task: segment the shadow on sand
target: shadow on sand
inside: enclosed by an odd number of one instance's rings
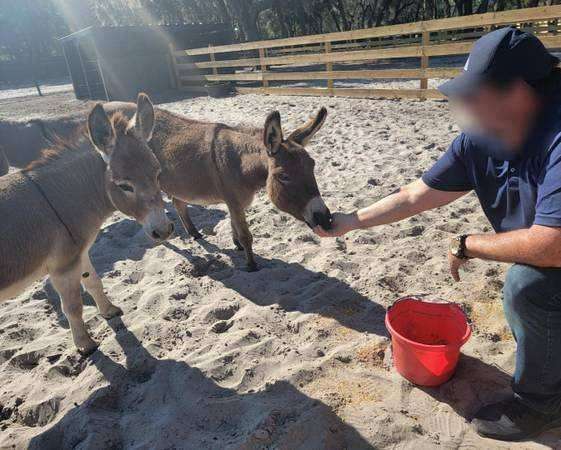
[[[90,252],[93,265],[102,277],[115,269],[115,263],[124,260],[140,261],[147,250],[154,247],[154,243],[143,234],[141,225],[134,220],[125,218],[102,229]],[[189,213],[203,229],[212,229],[225,218],[226,213],[220,209],[195,206],[189,206]],[[184,231],[174,207],[170,203],[166,203],[167,214],[174,222],[178,234],[183,235]],[[101,241],[110,240],[111,251],[108,251]],[[137,240],[131,245],[132,239]]]
[[[502,400],[512,395],[511,384],[512,377],[498,366],[490,365],[474,357],[462,354],[456,373],[450,381],[436,388],[418,387],[439,402],[448,404],[457,414],[468,421],[472,420],[475,414],[482,406]],[[561,438],[561,430],[554,430],[528,441],[538,443],[548,446],[552,449],[557,449]],[[493,448],[494,441],[490,439],[481,439],[482,448]],[[504,447],[497,446],[497,448],[507,448],[507,443],[503,443]]]
[[[115,270],[115,264],[120,261],[126,260],[141,261],[148,249],[153,248],[154,244],[150,239],[144,236],[141,225],[132,219],[125,218],[102,229],[90,251],[91,260],[101,278],[108,275]],[[189,206],[189,212],[204,229],[213,229],[226,215],[224,211],[213,208],[205,208],[197,206]],[[64,328],[69,328],[68,322],[62,310],[60,298],[48,280],[43,287],[43,293],[38,293],[36,299],[45,299],[50,303],[57,315],[57,322]],[[178,234],[187,238],[176,212],[171,203],[167,203],[166,207],[169,217],[174,221]],[[95,301],[84,291],[82,297],[85,306],[95,306]],[[110,240],[111,251],[107,251],[107,247],[101,241]],[[131,246],[131,239],[137,239],[135,243]]]
[[[125,354],[125,364],[121,365],[100,351],[91,355],[91,362],[110,384],[93,392],[81,405],[77,405],[52,427],[31,440],[29,448],[42,450],[76,448],[87,449],[148,448],[153,449],[222,449],[226,448],[259,449],[268,447],[298,449],[373,449],[356,430],[342,421],[327,405],[303,394],[286,381],[278,381],[261,391],[239,394],[233,390],[221,387],[197,369],[177,360],[159,360],[152,356],[118,317],[108,322]]]
[[[204,240],[195,241],[209,253],[203,257],[195,256],[187,249],[181,249],[169,241],[163,244],[183,257],[190,266],[189,273],[194,276],[208,276],[228,288],[234,290],[258,306],[278,305],[287,312],[294,311],[305,313],[313,313],[336,320],[342,325],[360,332],[367,332],[382,336],[389,336],[384,324],[385,308],[355,290],[345,282],[318,272],[312,271],[297,263],[289,263],[275,258],[269,259],[255,256],[260,271],[249,273],[244,271],[245,263],[244,253],[234,250],[222,249]],[[233,260],[234,268],[222,260],[222,254]],[[232,276],[237,272],[239,276]]]

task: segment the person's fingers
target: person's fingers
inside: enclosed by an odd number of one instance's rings
[[[458,282],[460,281],[459,268],[458,266],[454,264],[454,265],[451,266],[451,273],[454,280],[454,281]]]
[[[460,281],[459,268],[460,264],[461,264],[457,258],[452,255],[449,254],[449,266],[450,272],[454,281],[458,282]]]

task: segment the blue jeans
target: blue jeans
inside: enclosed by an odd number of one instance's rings
[[[503,299],[505,315],[517,343],[516,366],[513,382],[514,393],[526,405],[545,413],[561,412],[561,269],[545,269],[517,264],[510,268],[505,281]]]

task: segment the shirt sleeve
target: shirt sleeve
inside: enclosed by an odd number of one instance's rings
[[[557,143],[557,145],[551,150],[544,164],[544,167],[538,181],[536,205],[536,211],[534,224],[539,225],[555,227],[561,227],[561,143]]]
[[[467,136],[461,133],[452,143],[448,149],[441,157],[422,177],[425,184],[434,189],[444,191],[454,191],[459,192],[472,190],[474,187],[469,175],[468,166],[467,148],[469,144]]]

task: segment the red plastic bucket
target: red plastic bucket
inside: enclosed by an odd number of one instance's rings
[[[414,297],[407,297],[398,300],[387,311],[385,321],[386,326],[391,335],[394,366],[401,375],[416,385],[427,386],[437,386],[449,380],[455,372],[460,353],[460,348],[467,342],[472,332],[464,313],[458,305],[451,303],[438,303],[427,301]]]

